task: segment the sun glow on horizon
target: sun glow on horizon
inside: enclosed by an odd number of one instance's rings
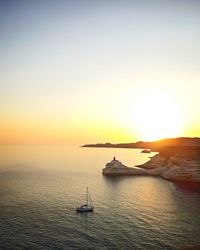
[[[1,54],[0,95],[0,144],[73,144],[80,145],[90,143],[106,142],[117,143],[135,142],[140,140],[151,141],[168,137],[200,137],[200,116],[198,111],[200,96],[200,73],[199,69],[200,59],[200,34],[199,30],[200,16],[200,1],[185,1],[183,5],[178,1],[147,1],[113,1],[80,1],[58,1],[0,1],[0,32],[1,36],[0,49]]]
[[[139,138],[142,138],[142,140],[152,141],[160,139],[167,138],[175,137],[179,136],[182,130],[183,118],[182,112],[177,101],[174,100],[169,94],[162,91],[157,90],[155,91],[140,93],[139,97],[134,106],[134,126],[137,132]]]

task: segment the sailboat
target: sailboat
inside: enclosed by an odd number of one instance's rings
[[[86,189],[86,204],[81,205],[81,206],[76,208],[76,211],[79,212],[92,212],[94,209],[93,203],[91,198],[89,194],[88,187]]]

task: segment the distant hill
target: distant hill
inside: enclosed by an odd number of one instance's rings
[[[165,157],[165,158],[169,158],[169,157],[173,156],[181,158],[185,158],[193,160],[199,160],[200,158],[200,147],[198,146],[172,146],[170,147],[164,147],[160,149],[159,150],[159,155]]]
[[[193,146],[197,147],[200,146],[200,138],[196,137],[195,138],[185,137],[178,137],[180,138],[176,138],[164,139],[152,142],[151,147],[153,149],[159,149],[165,147],[174,147],[172,146],[181,147],[188,147]]]
[[[116,143],[118,144],[106,143],[88,144],[81,146],[84,147],[95,147],[114,148],[135,148],[146,149],[150,149],[153,151],[158,151],[162,148],[167,147],[200,147],[200,138],[196,137],[192,138],[188,137],[180,137],[178,138],[171,138],[159,140],[152,142],[146,142],[140,141],[133,143]]]

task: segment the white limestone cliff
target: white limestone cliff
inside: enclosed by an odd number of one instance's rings
[[[141,168],[135,167],[128,167],[124,165],[119,161],[114,158],[111,162],[107,163],[105,168],[103,168],[102,173],[105,175],[146,175],[146,170]]]
[[[128,167],[124,165],[119,161],[114,159],[110,162],[106,164],[106,166],[103,170],[103,175],[146,175],[159,176],[166,179],[173,181],[183,181],[200,182],[200,160],[195,160],[189,159],[177,156],[165,157],[161,156],[158,154],[151,158],[151,160],[147,162],[142,165],[135,167]]]

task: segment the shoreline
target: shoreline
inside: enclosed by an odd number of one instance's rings
[[[198,158],[194,158],[194,154],[191,154],[192,158],[188,156],[183,153],[178,155],[176,152],[180,153],[180,148],[176,151],[173,150],[173,154],[167,156],[165,151],[169,154],[169,149],[164,150],[165,154],[163,154],[163,150],[154,156],[148,161],[143,164],[132,167],[125,166],[119,161],[114,158],[112,161],[107,163],[105,167],[102,171],[102,174],[106,176],[151,176],[160,177],[167,180],[174,182],[179,182],[196,183],[200,185],[200,160],[198,154]],[[181,150],[185,151],[185,148]]]

